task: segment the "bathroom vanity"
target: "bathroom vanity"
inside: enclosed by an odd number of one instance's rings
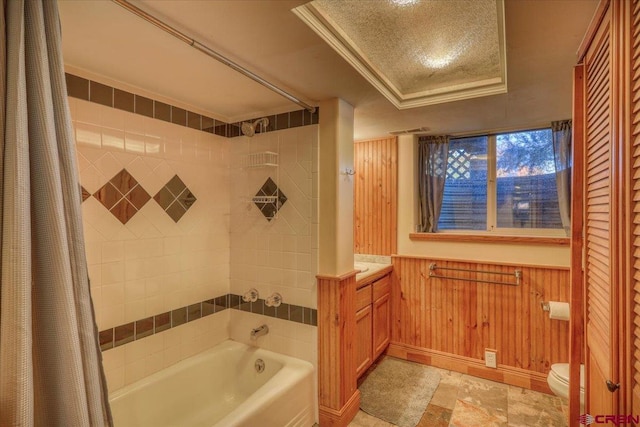
[[[356,340],[355,344],[356,360],[356,374],[359,378],[371,365],[376,358],[386,349],[390,341],[391,313],[390,295],[391,283],[390,277],[392,266],[386,266],[368,275],[357,275],[355,304],[356,316]]]

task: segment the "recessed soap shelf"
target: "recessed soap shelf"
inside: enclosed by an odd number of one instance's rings
[[[246,164],[245,168],[250,168],[271,167],[278,166],[278,153],[274,152],[267,151],[263,152],[253,153],[247,156]]]

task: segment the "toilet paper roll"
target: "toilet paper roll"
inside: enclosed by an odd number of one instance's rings
[[[550,319],[564,320],[567,321],[570,319],[570,307],[569,303],[565,302],[549,301],[549,315]]]

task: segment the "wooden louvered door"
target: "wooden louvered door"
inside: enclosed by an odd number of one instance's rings
[[[630,305],[627,309],[629,313],[631,332],[631,341],[629,351],[631,355],[630,367],[628,377],[631,385],[629,406],[632,414],[640,414],[640,0],[633,0],[631,8],[630,42],[631,52],[630,58],[631,62],[630,72],[631,104],[630,130],[631,152],[631,171],[630,176],[632,181],[630,187],[631,192],[630,215],[631,222],[630,226],[631,232],[631,263],[632,271],[629,301]]]
[[[617,182],[614,176],[620,165],[616,164],[614,105],[615,68],[612,50],[611,7],[609,7],[584,58],[585,76],[585,181],[584,243],[585,313],[585,335],[586,343],[585,362],[587,371],[586,380],[586,411],[591,414],[616,414],[616,405],[613,394],[608,390],[606,384],[608,380],[615,379],[617,374],[617,321],[613,318],[615,302],[612,296],[616,285],[618,262],[616,218],[617,214]]]

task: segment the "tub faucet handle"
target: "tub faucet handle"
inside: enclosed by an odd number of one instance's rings
[[[258,292],[255,288],[252,288],[244,294],[242,298],[244,302],[255,302],[257,301],[259,297],[259,293]]]
[[[261,326],[253,329],[252,330],[250,336],[252,340],[256,340],[259,337],[268,334],[269,330],[268,326],[265,324]]]
[[[281,294],[277,293],[274,293],[265,300],[265,305],[269,306],[270,307],[278,307],[280,306],[282,302],[282,298]]]

